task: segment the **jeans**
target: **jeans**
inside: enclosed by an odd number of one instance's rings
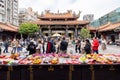
[[[93,50],[93,53],[97,53],[98,55],[98,50]]]

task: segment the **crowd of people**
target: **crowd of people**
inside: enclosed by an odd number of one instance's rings
[[[29,51],[29,54],[40,53],[57,53],[62,52],[60,53],[65,53],[67,52],[68,42],[65,37],[61,38],[58,38],[48,37],[47,40],[43,38],[39,39],[35,39],[33,38],[22,40],[23,39],[17,40],[19,39],[14,39],[11,41],[12,40],[8,40],[2,41],[4,42],[0,45],[4,47],[5,48],[0,48],[0,49],[4,49],[0,51],[2,52],[0,53],[19,53],[27,51]],[[11,52],[9,52],[9,47],[13,48],[12,49]]]
[[[18,40],[18,39],[8,40],[3,41],[3,44],[2,44],[4,48],[3,49],[2,51],[0,47],[0,52],[3,53],[14,53],[29,52],[29,54],[40,53],[67,53],[67,49],[69,45],[70,41],[66,40],[66,37],[58,38],[48,37],[47,40],[43,38],[37,39],[32,38],[23,40],[22,39]],[[78,53],[84,53],[88,54],[93,53],[97,53],[98,55],[99,51],[98,48],[101,43],[101,48],[102,50],[106,50],[106,41],[103,37],[100,42],[97,38],[98,37],[94,37],[92,40],[92,41],[88,39],[81,39],[79,38],[72,40],[71,44],[74,45],[75,45],[75,52]],[[11,52],[8,51],[9,47],[13,48],[12,49]]]
[[[93,53],[97,53],[98,55],[99,51],[98,49],[100,44],[101,44],[101,48],[103,51],[107,49],[106,47],[107,43],[105,39],[105,38],[102,37],[100,41],[97,37],[94,37],[91,42],[89,39],[81,39],[83,40],[78,39],[74,40],[75,42],[75,51],[77,54],[79,50],[79,53],[84,53],[88,54]]]

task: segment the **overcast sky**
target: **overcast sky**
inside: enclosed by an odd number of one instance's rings
[[[88,14],[94,14],[94,19],[97,19],[103,15],[106,14],[111,11],[119,7],[120,7],[120,0],[19,0],[19,8],[25,8],[32,7],[33,9],[33,11],[38,11],[39,13],[39,15],[42,11],[47,10],[51,10],[51,12],[55,12],[56,13],[59,9],[59,12],[66,12],[66,10],[71,10],[76,12],[77,14],[80,10],[81,12],[80,19],[82,19],[83,15]]]

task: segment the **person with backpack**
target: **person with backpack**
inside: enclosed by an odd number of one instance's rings
[[[28,50],[30,55],[36,53],[36,44],[35,46],[34,42],[30,42],[30,43],[27,48],[27,52]]]
[[[86,38],[86,43],[84,49],[86,54],[90,54],[91,52],[91,44],[89,40],[87,39]]]
[[[67,53],[68,42],[65,40],[65,37],[63,37],[61,42],[60,45],[60,49],[61,53]]]

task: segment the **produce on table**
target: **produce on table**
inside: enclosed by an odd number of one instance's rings
[[[0,64],[10,65],[17,64],[38,64],[36,65],[41,64],[120,64],[120,54],[52,54],[54,53],[50,54],[36,54],[25,56],[21,56],[21,55],[17,53],[15,54],[11,54],[10,56],[6,55],[0,55]]]

